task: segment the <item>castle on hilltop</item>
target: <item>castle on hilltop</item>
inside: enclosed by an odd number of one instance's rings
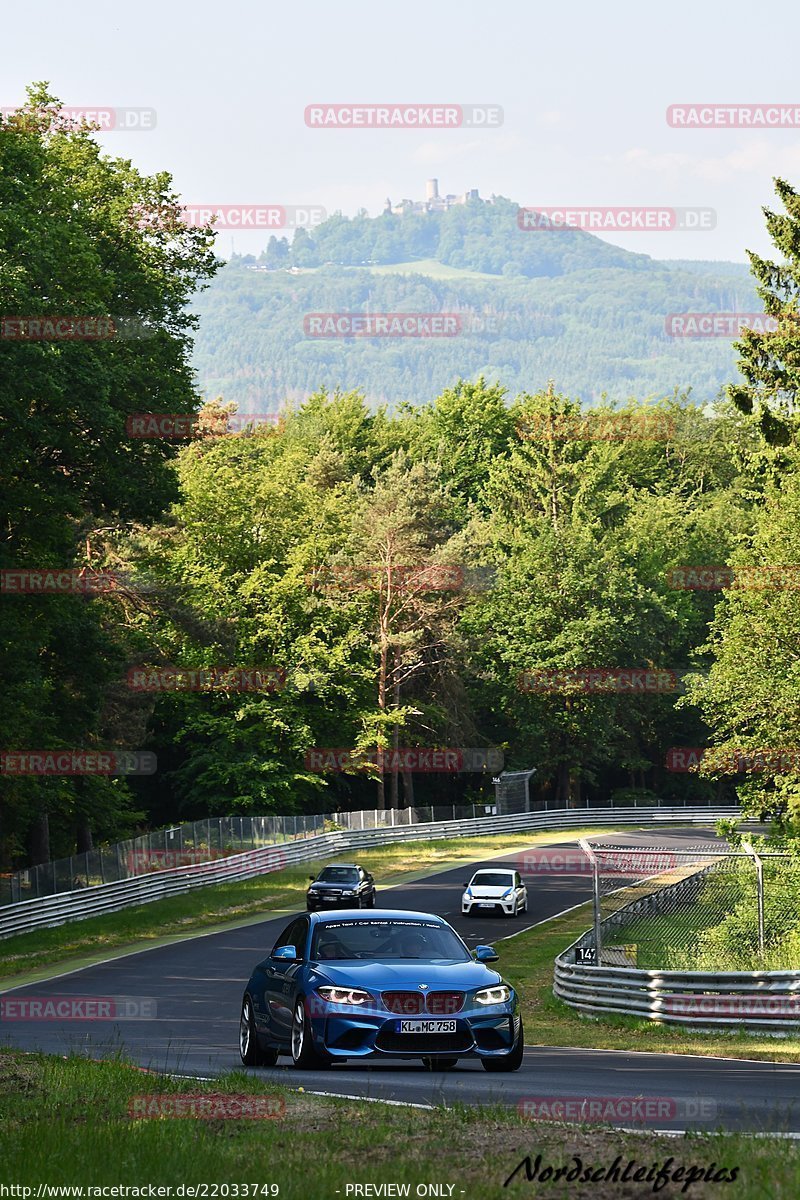
[[[433,178],[426,181],[426,195],[424,201],[413,201],[409,199],[404,199],[393,205],[388,197],[383,211],[384,215],[389,214],[402,216],[410,214],[421,214],[433,212],[443,212],[457,205],[463,205],[473,201],[490,202],[481,200],[478,193],[478,189],[471,189],[460,195],[450,194],[441,197],[438,188],[438,179]]]

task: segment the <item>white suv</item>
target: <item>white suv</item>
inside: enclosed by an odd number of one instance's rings
[[[521,912],[527,912],[527,890],[521,879],[519,872],[511,869],[487,869],[477,871],[465,888],[462,898],[462,914],[466,916],[475,915],[476,911],[489,912],[497,909],[510,916],[516,916]]]

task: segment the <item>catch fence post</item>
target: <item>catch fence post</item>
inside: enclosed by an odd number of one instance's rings
[[[743,841],[742,845],[745,852],[753,858],[756,867],[757,879],[758,921],[759,951],[762,960],[765,953],[765,929],[764,894],[763,861],[748,842]]]
[[[589,858],[593,868],[593,907],[594,941],[596,966],[601,967],[602,944],[601,939],[599,859],[592,848],[585,838],[579,838],[579,845]]]

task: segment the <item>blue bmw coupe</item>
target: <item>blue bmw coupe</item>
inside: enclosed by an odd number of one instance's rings
[[[240,1054],[245,1066],[274,1065],[280,1055],[289,1055],[298,1068],[320,1068],[337,1061],[422,1059],[429,1069],[448,1070],[462,1058],[478,1058],[488,1072],[516,1071],[522,1063],[524,1036],[516,992],[487,964],[498,960],[491,946],[478,946],[473,955],[448,923],[434,914],[376,909],[307,914],[293,919],[279,936],[269,956],[255,967],[244,994],[240,1022]]]

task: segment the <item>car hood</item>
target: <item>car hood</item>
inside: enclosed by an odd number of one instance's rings
[[[316,966],[314,974],[340,986],[362,987],[374,991],[416,989],[420,983],[425,983],[433,990],[468,990],[494,985],[501,981],[501,975],[484,964],[476,962],[451,961],[432,963],[421,960],[374,960],[370,961],[334,962],[321,962]]]
[[[346,883],[336,882],[330,883],[317,881],[309,885],[309,890],[316,890],[321,889],[333,891],[348,890],[355,890],[359,886],[358,881],[351,883]]]
[[[494,886],[470,885],[468,890],[473,897],[478,898],[496,899],[506,894],[509,890],[513,890],[513,885],[509,884],[502,886]]]

